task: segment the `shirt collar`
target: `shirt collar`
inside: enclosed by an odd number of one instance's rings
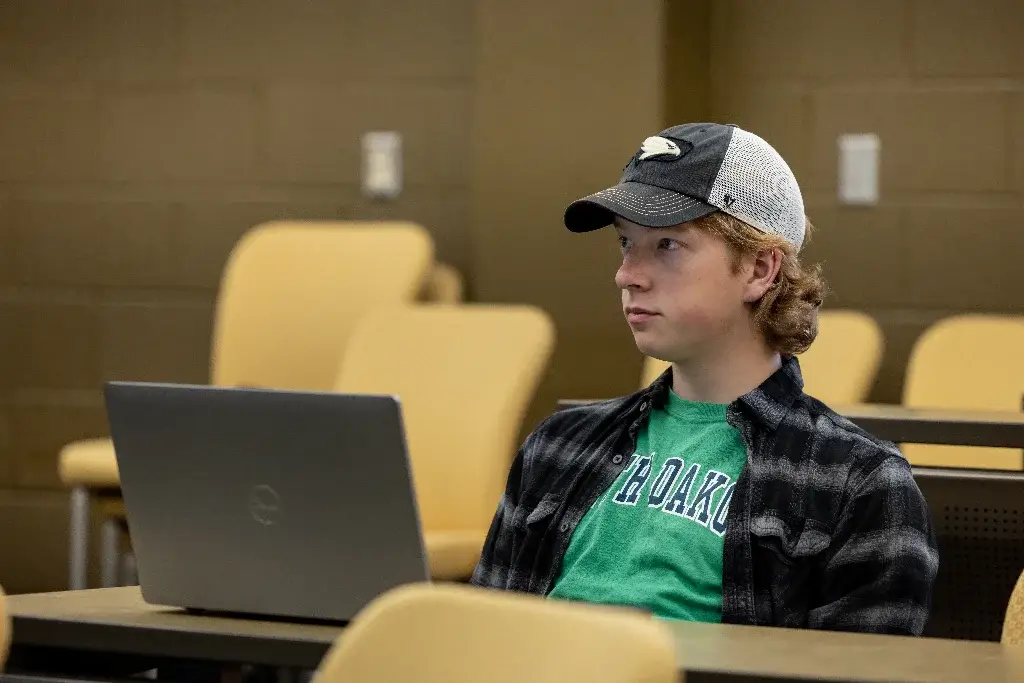
[[[744,408],[755,418],[771,429],[776,429],[787,413],[802,394],[804,385],[798,360],[793,356],[784,356],[780,367],[759,386],[734,401],[729,408]],[[642,393],[649,400],[652,408],[663,407],[667,401],[672,384],[672,371],[671,366],[663,373]]]

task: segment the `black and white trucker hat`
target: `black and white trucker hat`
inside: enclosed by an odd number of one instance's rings
[[[801,191],[789,166],[774,148],[761,138],[736,126],[711,123],[690,123],[673,127],[646,139],[626,167],[617,185],[573,202],[565,212],[564,223],[573,232],[586,232],[610,225],[616,216],[650,228],[674,226],[719,211],[725,212],[764,232],[779,235],[800,249],[805,235],[805,216]]]

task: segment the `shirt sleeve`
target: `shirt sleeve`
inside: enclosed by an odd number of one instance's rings
[[[473,585],[502,589],[507,588],[512,567],[513,548],[518,534],[516,526],[520,504],[526,444],[519,451],[514,459],[507,478],[506,487],[490,526],[478,564],[470,580]]]
[[[913,477],[909,463],[901,456],[893,455],[886,458],[863,478],[848,498],[833,538],[834,550],[825,562],[818,606],[809,611],[810,628],[889,634],[921,635],[927,621],[932,591],[939,563],[935,533],[929,508]]]

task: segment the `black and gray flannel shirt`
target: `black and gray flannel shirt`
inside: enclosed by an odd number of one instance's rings
[[[731,403],[727,413],[728,422],[742,434],[749,454],[730,504],[724,541],[722,622],[896,634],[920,634],[925,625],[939,560],[931,515],[906,460],[892,443],[875,438],[804,393],[798,362],[790,357],[761,386]],[[563,410],[549,417],[529,436],[515,458],[472,582],[478,586],[546,595],[560,574],[563,556],[577,524],[628,463],[651,408],[664,402],[672,382],[669,370],[650,387],[627,397]]]

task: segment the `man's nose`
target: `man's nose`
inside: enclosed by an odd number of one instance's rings
[[[626,290],[643,290],[649,288],[649,278],[646,272],[646,269],[640,260],[630,255],[626,255],[615,276],[615,283],[618,288]]]

